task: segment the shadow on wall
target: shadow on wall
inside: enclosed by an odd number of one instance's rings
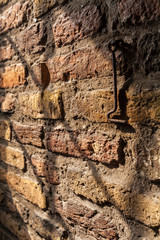
[[[5,196],[1,203],[1,223],[15,235],[20,239],[27,240],[34,239],[34,233],[32,233],[32,228],[34,224],[29,218],[33,216],[31,212],[24,208],[23,203],[19,203],[19,195],[17,195],[16,191],[23,195],[25,198],[25,192],[17,186],[14,192],[14,181],[16,186],[19,180],[18,176],[24,177],[24,184],[28,185],[25,178],[28,169],[25,167],[30,165],[34,173],[35,167],[31,160],[32,155],[28,153],[27,145],[21,143],[22,141],[17,134],[13,124],[10,120],[10,116],[6,114],[5,117],[10,124],[14,138],[19,143],[19,147],[24,155],[24,167],[19,171],[15,170],[18,166],[10,166],[7,149],[12,142],[6,140],[4,141],[6,150],[2,151],[1,160],[1,164],[5,170],[2,170],[1,179],[2,183],[4,183],[7,190],[6,198]],[[77,137],[71,134],[72,131],[66,121],[62,119],[62,122],[71,142],[81,158],[87,162],[95,180],[108,200],[105,204],[116,208],[124,221],[128,221],[125,215],[125,209],[132,208],[135,216],[137,210],[135,207],[134,202],[129,206],[124,206],[128,202],[124,202],[123,210],[120,210],[119,205],[114,200],[112,195],[107,190],[103,180],[99,174],[92,161],[88,160],[88,155],[85,154],[78,142]],[[83,25],[83,19],[88,13],[89,9],[86,3],[86,13],[80,14],[81,10],[80,8],[77,12],[82,19],[80,22],[76,16],[72,14],[70,18],[70,22],[71,26],[74,25],[73,30],[78,32],[74,40],[72,37],[67,37],[67,31],[65,38],[60,40],[55,39],[52,30],[48,34],[57,47],[63,45],[71,44],[84,36],[89,36],[92,28],[92,24]],[[41,72],[45,73],[40,83],[37,78],[37,74],[35,74],[25,56],[21,51],[21,46],[18,46],[17,42],[14,42],[8,33],[4,33],[4,36],[12,46],[16,55],[18,56],[21,62],[27,70],[32,79],[43,95],[44,91],[50,83],[50,76],[45,64],[41,64],[41,69],[46,68]],[[73,240],[74,238],[71,233],[69,233],[67,218],[63,216],[63,209],[56,208],[56,203],[53,207],[60,216],[55,219],[62,225],[63,229],[62,234],[60,239],[68,239]],[[52,228],[54,226],[49,223],[46,216],[46,218],[42,224],[42,230],[45,231],[48,229],[47,223]],[[47,236],[43,232],[41,233],[37,232],[36,239],[37,240],[39,236],[48,238],[53,237],[51,229],[49,235]],[[45,50],[47,51],[47,47],[52,49],[52,53],[48,54],[50,58],[54,56],[55,50],[51,45],[51,40]],[[44,186],[42,179],[35,174],[35,176],[38,186]],[[45,161],[40,174],[45,178],[46,172],[46,163]],[[50,111],[46,109],[43,100],[40,107],[44,111],[46,111],[46,115],[50,115]],[[95,34],[101,32],[103,25],[106,21],[100,26],[97,25],[97,30],[95,30]],[[4,213],[4,210],[7,205],[10,213]],[[44,21],[43,26],[48,25],[53,23]],[[46,42],[46,38],[42,40],[42,45]],[[14,171],[18,171],[18,175],[14,175]],[[130,213],[126,213],[127,217],[130,218]],[[98,15],[97,16],[100,24],[101,21]],[[126,106],[123,105],[124,113]],[[16,141],[12,144],[17,146]],[[57,31],[55,28],[55,34],[58,34]],[[44,51],[43,46],[40,51]],[[126,75],[126,79],[131,76]],[[116,235],[114,239],[119,239]],[[32,201],[35,201],[31,198],[34,196],[30,196]],[[3,235],[1,239],[6,238]],[[46,55],[44,58],[48,60]],[[51,109],[55,108],[51,105]],[[54,160],[56,163],[56,155]],[[133,185],[132,181],[129,185]],[[101,233],[98,237],[102,237]],[[52,192],[53,196],[56,193]],[[12,225],[14,227],[12,232]],[[62,7],[65,11],[66,8]],[[67,11],[66,14],[70,14]],[[7,183],[9,187],[6,187]],[[22,210],[23,217],[21,214]],[[67,78],[65,74],[63,75]],[[44,194],[42,190],[42,195]],[[145,175],[144,178],[146,180]],[[5,235],[5,228],[4,233]]]

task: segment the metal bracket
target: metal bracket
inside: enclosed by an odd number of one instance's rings
[[[116,112],[118,103],[117,98],[117,74],[116,63],[116,59],[115,54],[116,50],[122,48],[123,44],[124,44],[123,40],[114,40],[113,42],[113,40],[108,43],[108,48],[109,50],[112,54],[112,59],[113,71],[113,75],[114,83],[113,81],[114,89],[114,108],[107,113],[107,118],[110,122],[119,123],[125,123],[128,121],[120,119],[116,119],[110,118],[110,115],[115,112]]]

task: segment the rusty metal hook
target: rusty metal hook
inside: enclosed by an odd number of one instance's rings
[[[113,71],[114,87],[114,108],[107,113],[107,118],[110,122],[121,123],[126,123],[126,120],[118,119],[114,119],[110,118],[110,115],[115,112],[116,112],[118,103],[117,98],[117,75],[116,62],[115,51],[119,48],[121,48],[124,42],[122,41],[124,40],[117,40],[113,41],[113,40],[108,43],[108,48],[109,50],[112,54],[112,59]]]

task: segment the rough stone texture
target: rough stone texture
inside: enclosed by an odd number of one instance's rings
[[[127,23],[126,22],[135,24],[139,23],[143,23],[147,20],[152,21],[150,20],[154,20],[160,16],[160,9],[159,0],[156,0],[152,1],[148,0],[136,1],[130,0],[126,2],[125,0],[121,0],[119,3],[119,12],[121,20],[123,23]]]
[[[50,75],[47,65],[44,63],[38,63],[40,64],[35,63],[32,67],[32,73],[33,71],[32,78],[33,82],[37,84],[42,87],[43,90],[47,88],[50,82]]]
[[[58,173],[56,168],[52,162],[48,162],[46,161],[38,155],[32,155],[31,157],[31,161],[32,163],[35,168],[35,174],[41,177],[45,177],[46,180],[52,184],[59,184],[59,182]]]
[[[7,0],[0,0],[0,6],[6,5],[5,4],[9,1]]]
[[[76,110],[71,112],[74,116],[83,117],[93,122],[108,122],[107,117],[107,113],[111,110],[113,109],[113,101],[114,103],[113,93],[112,91],[98,90],[94,91],[90,91],[79,94],[78,96],[78,93],[76,97],[72,102],[72,108]],[[120,113],[119,112],[117,109],[116,114]]]
[[[43,238],[44,239],[51,238],[49,239],[58,240],[63,239],[63,235],[65,235],[65,229],[62,225],[62,224],[55,221],[56,220],[51,220],[50,216],[39,211],[35,211],[37,210],[33,211],[32,212],[29,219],[29,223],[36,232],[38,228],[38,234],[40,234]]]
[[[9,44],[6,45],[8,46],[0,47],[0,61],[4,61],[9,60],[11,59],[14,53],[14,52],[11,45]]]
[[[1,175],[0,180],[3,182],[7,183],[10,187],[14,188],[17,192],[21,193],[25,198],[26,199],[43,209],[46,208],[46,199],[45,195],[42,191],[42,189],[38,182],[34,181],[31,179],[27,177],[19,175],[17,175],[14,173],[10,171],[5,172],[5,170],[4,169],[0,169]]]
[[[19,95],[19,98],[20,108],[24,115],[27,115],[32,117],[36,119],[40,118],[57,119],[61,119],[62,117],[62,103],[61,92],[50,92],[47,90],[43,91],[45,92],[31,93],[23,93]]]
[[[116,227],[113,226],[113,223],[111,223],[111,219],[105,217],[105,215],[97,213],[97,210],[92,209],[87,207],[72,200],[68,200],[64,205],[63,209],[65,217],[67,217],[68,221],[72,223],[77,224],[83,227],[88,229],[88,230],[91,234],[92,235],[98,239],[102,237],[103,237],[109,240],[117,240],[118,238],[117,230]]]
[[[23,23],[26,19],[26,14],[27,4],[29,3],[24,3],[22,6],[20,2],[17,2],[17,3],[9,8],[3,12],[3,14],[0,18],[0,33],[3,33],[13,28],[17,27]]]
[[[13,65],[5,68],[4,72],[1,72],[0,70],[0,88],[11,88],[19,86],[24,85],[26,81],[25,76],[26,78],[26,74],[25,67],[21,64],[16,64],[18,65]]]
[[[60,47],[67,44],[71,43],[77,39],[81,39],[88,36],[92,36],[93,34],[97,33],[100,28],[102,24],[102,20],[101,16],[97,7],[93,5],[89,5],[91,6],[87,6],[80,11],[74,11],[70,14],[64,14],[60,15],[53,26],[53,33],[55,41],[56,46]]]
[[[4,140],[10,141],[11,139],[11,132],[10,125],[9,121],[8,121],[4,119],[0,119],[0,138],[2,139],[6,139]]]
[[[54,7],[57,2],[56,0],[48,0],[50,1],[44,0],[34,0],[34,9],[35,17],[39,17],[47,12],[50,8]]]
[[[21,125],[17,123],[14,123],[13,126],[13,132],[15,136],[15,137],[18,141],[19,142],[25,144],[32,144],[38,147],[42,147],[42,126],[35,126],[25,125]]]
[[[33,239],[41,240],[41,238],[29,227],[25,228],[27,227],[18,219],[14,219],[11,214],[8,213],[3,211],[4,210],[0,210],[0,220],[3,225],[4,226],[12,233],[20,239],[29,240],[35,240]],[[12,237],[11,239],[13,239]]]
[[[103,135],[84,133],[86,132],[79,134],[78,132],[72,131],[67,131],[63,129],[53,129],[53,130],[46,133],[46,144],[47,148],[53,152],[61,153],[63,154],[67,154],[71,156],[87,158],[92,160],[101,162],[105,164],[110,164],[112,165],[120,163],[122,160],[121,156],[122,154],[122,145],[123,147],[122,140],[119,138],[115,139],[111,141],[109,141],[106,136],[105,138]]]
[[[88,47],[89,48],[83,48],[70,53],[66,55],[56,56],[52,57],[48,62],[48,66],[50,70],[51,74],[51,81],[54,82],[58,80],[68,81],[74,79],[81,79],[100,76],[107,76],[112,75],[112,66],[110,58],[110,56],[107,51],[104,53],[97,49],[92,49]]]
[[[3,100],[2,98],[2,103],[0,100],[1,104],[1,112],[5,112],[3,113],[9,112],[13,112],[15,108],[16,97],[15,95],[11,93],[7,93],[5,97],[4,98]]]
[[[159,122],[160,120],[160,107],[159,109],[160,101],[160,92],[158,91],[145,91],[140,94],[138,94],[136,95],[131,92],[128,92],[127,95],[128,102],[127,109],[127,115],[129,118],[129,122],[139,122],[143,123],[145,122],[152,121]],[[144,107],[145,105],[145,109],[144,111]]]
[[[160,232],[160,157],[160,129],[159,125],[160,115],[159,107],[160,71],[160,51],[159,47],[160,37],[159,24],[160,10],[159,1],[117,0],[108,1],[98,0],[51,0],[17,1],[0,0],[0,159],[0,240],[107,240],[159,240]],[[121,39],[125,41],[116,47],[115,54],[117,66],[117,75],[118,109],[111,117],[128,120],[124,124],[107,121],[107,112],[113,108],[113,78],[112,55],[108,48],[109,41]]]
[[[0,144],[0,157],[1,161],[5,162],[6,163],[16,167],[22,170],[24,169],[25,165],[24,155],[23,152],[18,149],[13,148],[5,145]]]
[[[101,178],[97,176],[97,177],[86,173],[75,168],[69,170],[67,175],[69,182],[69,186],[75,193],[84,197],[91,200],[96,203],[100,203],[111,202],[128,216],[131,216],[139,221],[140,221],[147,225],[152,226],[159,226],[160,221],[160,217],[159,213],[160,209],[160,198],[158,194],[157,196],[153,193],[147,194],[149,193],[143,194],[131,193],[130,190],[120,184],[114,184],[106,180],[101,180]]]
[[[46,44],[47,36],[46,27],[43,22],[42,22],[35,24],[35,23],[30,26],[19,33],[16,39],[16,43],[21,51],[23,54],[23,52],[28,53],[34,53],[39,52],[43,50],[41,46],[43,46]]]

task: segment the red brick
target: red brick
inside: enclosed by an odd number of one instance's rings
[[[31,144],[35,146],[41,147],[43,146],[42,139],[42,126],[37,126],[23,125],[16,123],[14,123],[13,126],[13,132],[17,140],[22,143],[27,144]]]
[[[81,9],[81,11],[73,11],[70,15],[68,14],[64,14],[60,15],[53,26],[53,33],[56,45],[56,46],[60,47],[60,46],[68,44],[78,39],[81,39],[88,36],[92,36],[93,34],[97,33],[101,26],[102,22],[101,16],[99,11],[97,7],[93,5],[89,5],[84,8]]]
[[[72,200],[68,200],[64,205],[62,212],[67,219],[68,222],[80,225],[80,226],[88,229],[88,233],[93,236],[97,239],[101,239],[102,236],[106,239],[111,240],[115,240],[119,239],[116,227],[111,223],[111,219],[106,217],[100,213],[97,212],[97,210],[89,208],[90,207],[84,206],[84,205]]]
[[[69,131],[62,129],[53,130],[51,131],[46,133],[46,144],[47,148],[53,152],[70,155],[70,156],[87,158],[92,160],[101,162],[105,164],[116,164],[120,162],[121,155],[122,151],[122,142],[120,138],[117,138],[110,141],[107,137],[104,136],[99,134],[98,135],[94,134],[90,135],[89,133],[79,133],[75,131]]]
[[[125,1],[127,0],[121,0],[119,4],[119,10],[120,18],[123,23],[127,23],[126,22],[130,23],[130,22],[134,24],[138,23],[142,23],[146,21],[147,20],[156,20],[160,15],[160,5],[159,0],[155,0],[151,1],[149,0],[145,0],[139,1],[131,0]]]
[[[26,19],[26,11],[28,3],[24,3],[22,6],[20,2],[17,2],[17,3],[6,10],[3,13],[0,18],[0,33],[2,33],[13,28],[17,27],[23,23]]]
[[[25,67],[21,64],[16,64],[18,65],[13,65],[5,68],[2,73],[2,69],[0,72],[0,88],[11,88],[19,86],[24,85],[26,81],[26,74]]]
[[[59,184],[59,180],[57,170],[53,163],[52,162],[48,162],[43,159],[38,155],[32,155],[31,160],[32,163],[35,168],[34,170],[35,174],[41,177],[45,177],[46,180],[52,184]]]
[[[66,55],[56,56],[55,56],[48,61],[48,66],[50,70],[51,80],[53,82],[59,80],[67,81],[73,79],[81,79],[100,76],[108,76],[112,75],[112,66],[111,57],[109,53],[106,48],[105,53],[104,53],[103,49],[99,50],[97,48],[93,49],[89,48],[84,48],[75,51]]]
[[[14,53],[11,45],[9,44],[6,46],[0,47],[0,61],[9,60],[11,59]]]
[[[33,53],[38,51],[41,50],[41,46],[45,45],[46,43],[47,37],[46,28],[43,22],[39,22],[41,23],[34,24],[26,28],[17,35],[17,37],[16,41],[19,46],[20,50],[29,53]],[[31,74],[34,75],[34,74],[35,73]]]

